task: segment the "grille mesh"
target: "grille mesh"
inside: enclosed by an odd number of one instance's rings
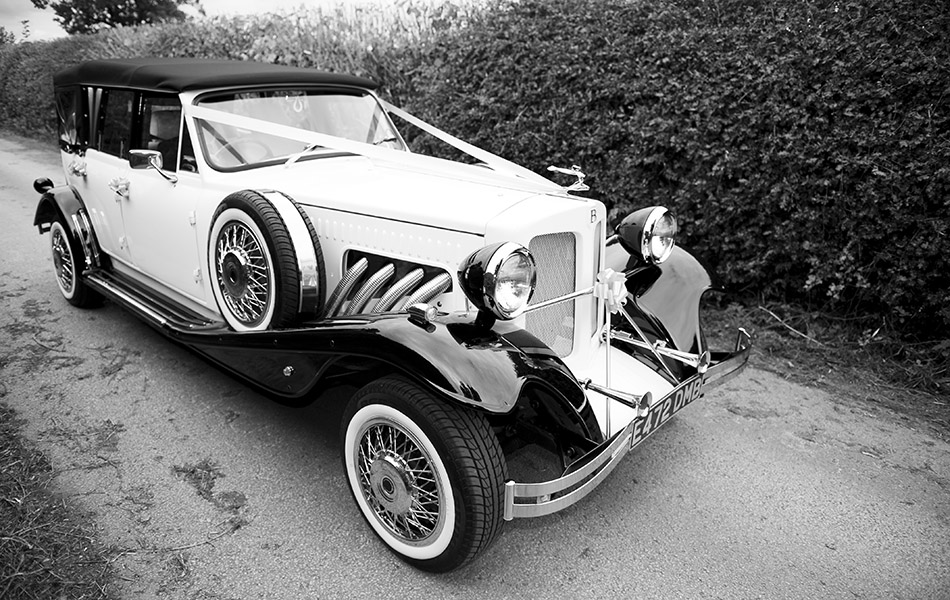
[[[532,300],[533,304],[559,297],[574,291],[576,278],[575,269],[575,234],[568,232],[562,232],[533,237],[528,248],[536,260],[538,273],[538,283]],[[526,329],[546,344],[560,356],[568,356],[573,349],[575,310],[575,301],[571,300],[528,313],[526,317]]]

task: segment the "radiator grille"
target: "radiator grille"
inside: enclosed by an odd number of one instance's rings
[[[575,249],[576,245],[575,234],[568,232],[539,235],[531,240],[529,248],[537,263],[538,281],[532,303],[538,303],[571,293],[575,290]],[[546,344],[560,356],[566,356],[572,353],[574,342],[575,301],[571,300],[528,313],[526,317],[526,329]]]

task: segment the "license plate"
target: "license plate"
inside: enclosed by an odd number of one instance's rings
[[[659,428],[683,408],[702,396],[703,375],[696,375],[680,384],[653,406],[646,416],[636,419],[633,424],[633,429],[630,442],[630,449],[641,442]]]

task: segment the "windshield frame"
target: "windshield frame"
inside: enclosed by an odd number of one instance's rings
[[[304,97],[323,96],[354,96],[371,99],[374,105],[373,118],[375,122],[374,126],[385,133],[377,143],[370,144],[362,140],[342,137],[352,143],[360,143],[375,147],[385,141],[390,149],[409,153],[409,148],[402,135],[395,125],[385,103],[380,100],[373,91],[365,88],[345,86],[305,84],[287,84],[279,85],[243,86],[239,88],[223,88],[201,92],[193,97],[190,104],[194,106],[218,110],[210,100],[219,97],[233,97],[239,94],[261,94],[287,92],[304,92]],[[219,143],[223,137],[218,130],[216,135],[207,129],[215,129],[213,124],[196,117],[193,121],[196,141],[201,150],[204,162],[213,170],[221,172],[233,172],[278,165],[290,165],[296,162],[317,159],[357,155],[353,152],[327,147],[312,148],[307,144],[301,144],[293,151],[265,157],[259,160],[241,160],[240,164],[224,165],[214,159],[214,154],[220,152],[224,147],[210,148],[208,137],[218,137]],[[303,128],[262,118],[258,115],[254,118],[307,132],[333,135],[313,128]],[[252,142],[262,144],[257,136],[272,135],[251,129],[247,135]],[[281,139],[292,141],[287,138],[273,134]]]

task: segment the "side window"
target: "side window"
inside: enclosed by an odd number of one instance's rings
[[[182,107],[176,96],[144,94],[141,97],[139,127],[136,138],[136,147],[145,149],[156,150],[162,154],[164,169],[170,171],[178,171],[178,159],[181,136],[181,123]]]
[[[86,139],[85,132],[85,120],[83,114],[82,97],[79,87],[74,88],[58,89],[55,94],[60,148],[64,151],[70,153],[81,153],[85,148]]]
[[[125,159],[129,158],[130,138],[134,92],[122,90],[106,90],[103,96],[103,105],[100,111],[100,133],[98,137],[98,150]]]

